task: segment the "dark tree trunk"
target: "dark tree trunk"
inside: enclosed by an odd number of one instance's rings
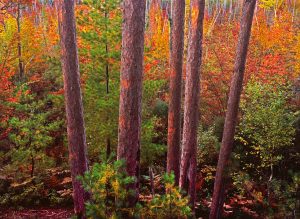
[[[168,128],[168,143],[167,166],[167,172],[169,173],[173,171],[175,175],[175,182],[177,186],[179,181],[180,153],[180,146],[181,124],[180,119],[181,103],[182,71],[184,39],[184,28],[185,6],[185,0],[177,0],[172,2],[171,29],[171,41],[170,64],[170,75],[169,98]]]
[[[64,84],[65,98],[67,122],[67,126],[69,150],[69,159],[71,170],[73,189],[73,196],[75,213],[79,218],[84,217],[84,203],[89,197],[88,193],[83,190],[81,183],[77,180],[77,176],[82,175],[88,170],[87,159],[87,151],[86,138],[84,124],[82,98],[80,84],[80,79],[76,35],[76,31],[74,9],[74,0],[64,0],[62,4],[61,46],[62,48],[62,67],[64,78]]]
[[[110,137],[107,137],[106,140],[106,159],[109,160],[111,153],[111,142]]]
[[[122,38],[121,69],[120,84],[121,84],[120,93],[119,119],[118,148],[117,158],[126,160],[126,169],[129,176],[136,176],[136,181],[127,187],[129,189],[136,191],[135,195],[128,197],[128,204],[131,206],[135,205],[138,197],[139,177],[140,146],[141,122],[142,85],[143,69],[144,38],[145,18],[145,1],[137,0],[123,0],[123,15]]]
[[[108,24],[107,26],[108,13],[110,12],[106,11],[107,9],[105,11],[105,15],[104,15],[106,20],[105,23],[106,40],[105,41],[105,55],[106,61],[105,66],[106,84],[106,93],[108,96],[109,92],[109,65],[108,61],[109,55],[108,42],[107,38],[108,30]],[[107,161],[110,157],[111,153],[111,141],[109,136],[107,136],[106,141],[106,155]],[[106,118],[108,124],[109,117],[108,114]],[[106,0],[105,0],[105,4],[106,2]]]
[[[156,196],[155,195],[154,180],[153,168],[151,167],[149,167],[149,172],[150,184],[152,197]]]
[[[231,83],[226,115],[223,134],[222,143],[220,151],[215,180],[213,196],[210,215],[210,219],[220,218],[223,205],[224,201],[223,200],[222,188],[227,170],[226,171],[233,145],[234,139],[235,129],[237,121],[238,110],[240,98],[241,94],[247,54],[249,42],[254,11],[255,9],[256,0],[245,0],[243,8],[240,26],[240,32],[237,46],[235,63],[234,68],[234,74]]]
[[[31,178],[34,176],[35,165],[35,162],[33,154],[31,154],[31,174],[30,172]]]
[[[24,75],[24,67],[22,57],[22,53],[21,36],[21,23],[20,25],[21,13],[20,2],[18,2],[17,5],[17,19],[16,17],[17,23],[18,39],[18,57],[19,73],[19,81],[23,81]]]
[[[197,168],[196,162],[197,144],[197,135],[199,116],[199,104],[200,82],[200,71],[202,52],[203,24],[205,0],[191,0],[190,5],[190,11],[189,32],[187,65],[186,74],[185,91],[184,114],[182,149],[182,154],[180,168],[180,177],[179,186],[189,192],[188,193],[190,198],[190,203],[194,208],[195,200],[196,167]]]

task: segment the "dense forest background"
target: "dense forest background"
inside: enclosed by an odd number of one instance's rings
[[[72,206],[72,182],[69,164],[63,78],[61,63],[61,50],[60,1],[42,0],[0,0],[0,209],[11,207],[19,209],[46,206]],[[255,9],[246,65],[241,101],[229,170],[223,216],[234,218],[240,217],[257,218],[296,218],[300,213],[300,15],[298,0],[259,0]],[[114,161],[117,154],[119,113],[122,29],[122,8],[119,0],[84,0],[76,2],[75,10],[82,94],[89,167],[93,167],[90,175],[83,179],[88,190],[100,191],[107,189],[94,186],[104,178],[130,180],[116,172],[123,165]],[[222,139],[224,122],[238,39],[243,2],[239,0],[207,0],[205,4],[203,31],[200,93],[198,138],[196,176],[196,215],[206,217],[209,213],[219,152]],[[156,193],[162,197],[166,187],[179,201],[175,203],[173,215],[185,216],[187,201],[174,184],[172,175],[164,175],[167,166],[168,116],[170,64],[171,4],[166,0],[146,0],[146,6],[142,110],[140,166],[140,190],[139,199],[146,204]],[[183,89],[185,84],[188,43],[188,25],[191,12],[189,0],[185,4],[183,64]],[[168,203],[158,199],[156,204],[161,206],[161,216]],[[176,117],[183,122],[183,100],[181,111]],[[94,198],[101,203],[106,201],[99,191],[100,197]],[[150,207],[141,215],[150,215]]]

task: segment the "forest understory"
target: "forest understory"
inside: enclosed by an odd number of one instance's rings
[[[293,0],[0,0],[0,218],[91,218],[95,219],[102,218],[157,218],[161,219],[178,218],[239,218],[296,219],[300,217],[300,0]]]

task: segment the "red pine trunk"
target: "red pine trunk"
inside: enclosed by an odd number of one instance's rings
[[[82,99],[80,85],[80,80],[77,45],[76,38],[76,32],[74,10],[74,0],[64,0],[62,6],[62,28],[61,36],[62,58],[62,67],[64,78],[64,84],[65,98],[67,122],[67,127],[69,150],[69,159],[71,170],[73,189],[73,196],[75,213],[79,218],[84,217],[84,203],[88,198],[88,193],[84,191],[80,183],[77,179],[77,176],[82,175],[88,170],[86,151],[86,140],[83,115]]]
[[[185,5],[185,0],[177,0],[172,2],[171,39],[170,66],[169,104],[168,123],[168,143],[167,166],[167,171],[169,174],[172,170],[175,175],[175,182],[178,186],[179,178],[180,154],[180,146],[181,124],[180,120],[181,98],[182,76],[182,71],[184,39],[184,27]]]
[[[185,91],[184,114],[183,136],[182,145],[182,153],[180,169],[180,177],[179,186],[187,191],[190,197],[190,203],[194,208],[195,200],[195,194],[196,172],[197,134],[199,115],[199,104],[200,82],[200,71],[202,51],[203,25],[204,12],[205,4],[205,0],[191,0],[190,5],[191,15],[190,13],[189,34],[189,39],[187,63],[186,76]]]
[[[225,173],[232,149],[234,140],[235,129],[237,121],[238,110],[240,98],[241,94],[247,54],[249,42],[254,11],[255,9],[256,0],[245,0],[243,8],[240,26],[240,32],[237,47],[235,63],[234,70],[234,74],[231,83],[226,115],[223,134],[222,143],[220,151],[216,174],[214,188],[210,217],[211,219],[220,218],[223,205],[224,201],[224,193],[223,189],[225,190],[224,180],[226,177]]]
[[[142,91],[143,62],[144,42],[145,10],[145,1],[135,0],[123,0],[123,16],[122,39],[121,70],[121,80],[120,103],[119,110],[118,159],[124,159],[126,162],[126,169],[129,176],[134,176],[137,178],[135,183],[134,183],[128,187],[136,192],[136,196],[132,197],[129,197],[129,205],[133,206],[136,202],[138,197],[138,184],[139,172],[140,150],[141,111]]]

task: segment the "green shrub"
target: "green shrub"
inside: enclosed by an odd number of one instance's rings
[[[144,203],[140,202],[134,207],[128,207],[126,200],[128,196],[133,195],[133,191],[125,189],[128,185],[134,182],[134,177],[128,177],[124,170],[124,161],[120,161],[97,163],[92,167],[91,171],[87,172],[84,176],[80,178],[86,191],[90,192],[92,197],[90,201],[86,203],[86,213],[88,218],[124,218],[124,215],[129,215],[130,217],[145,218],[185,218],[191,215],[191,209],[188,204],[188,198],[184,197],[180,189],[175,186],[174,179],[175,179],[174,174],[168,175],[169,174],[164,175],[163,180],[166,192],[165,194],[157,194],[149,201]]]
[[[191,209],[188,203],[188,198],[184,196],[179,188],[175,184],[175,177],[173,173],[171,174],[164,174],[163,180],[165,187],[166,193],[161,195],[162,194],[157,194],[147,203],[140,209],[141,217],[142,218],[186,218],[191,215]]]
[[[86,203],[86,213],[88,218],[119,218],[124,214],[133,216],[136,210],[126,206],[126,199],[129,195],[133,195],[133,191],[127,190],[125,187],[132,183],[136,180],[132,177],[127,176],[126,172],[120,171],[124,166],[124,162],[119,160],[114,162],[108,162],[98,163],[94,164],[91,170],[84,175],[85,176],[80,178],[86,191],[91,192],[92,196],[91,201]]]

